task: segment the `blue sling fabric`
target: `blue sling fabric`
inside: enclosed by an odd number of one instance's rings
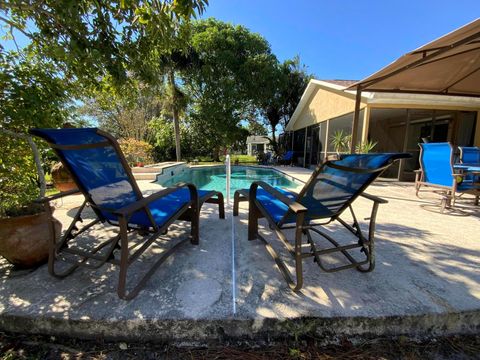
[[[109,143],[102,146],[84,149],[56,149],[57,153],[66,161],[69,168],[79,183],[78,185],[86,191],[95,205],[103,209],[101,213],[107,220],[116,221],[118,217],[111,212],[138,201],[141,197],[136,194],[126,171],[115,148]],[[33,129],[31,133],[44,139],[48,142],[55,145],[65,145],[70,146],[102,143],[110,140],[97,133],[97,128],[75,128],[71,129]],[[191,200],[187,189],[181,189],[169,195],[152,202],[148,206],[157,225],[161,226],[176,212],[183,206]],[[143,209],[134,213],[128,223],[143,226],[152,226],[151,222]]]
[[[293,155],[294,152],[292,151],[287,151],[284,155],[282,159],[284,161],[288,161],[292,159]]]
[[[461,163],[470,164],[480,164],[480,147],[459,147],[460,151],[461,157],[460,159]]]
[[[443,142],[441,143],[425,143],[419,144],[422,149],[420,161],[423,172],[423,181],[432,184],[451,187],[453,183],[453,179],[452,174],[453,174],[452,153],[453,150],[451,146],[448,142]]]
[[[305,216],[306,221],[324,218],[330,218],[342,212],[347,205],[367,186],[381,173],[379,172],[369,172],[365,173],[349,171],[344,169],[335,168],[326,163],[312,182],[308,184],[296,201],[305,206],[308,210]],[[342,159],[332,163],[335,165],[363,170],[374,170],[384,167],[403,154],[394,154],[386,153],[384,154],[358,154],[344,155]],[[259,188],[257,192],[257,200],[273,218],[278,223],[288,211],[288,206],[278,200],[271,194],[263,191]],[[287,219],[286,223],[295,221],[293,216]]]
[[[260,187],[257,190],[256,198],[268,212],[274,220],[276,222],[280,221],[280,220],[288,210],[288,206],[276,198],[271,194],[265,190]],[[288,191],[278,187],[275,187],[275,189],[281,192],[285,195],[293,200],[296,198],[297,194]]]

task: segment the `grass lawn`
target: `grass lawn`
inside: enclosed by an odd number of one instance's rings
[[[257,164],[258,162],[256,156],[242,155],[231,155],[231,163],[234,164],[238,159],[239,164]],[[221,156],[219,162],[214,162],[211,158],[207,157],[198,157],[198,164],[201,165],[223,165],[225,160],[225,156]],[[189,160],[189,163],[193,163],[193,160]]]

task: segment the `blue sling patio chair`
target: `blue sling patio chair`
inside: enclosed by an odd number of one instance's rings
[[[465,147],[459,146],[460,156],[460,163],[465,164],[480,164],[480,147]]]
[[[352,154],[341,156],[340,160],[328,161],[317,167],[301,191],[297,193],[274,187],[260,181],[252,183],[250,189],[239,190],[235,195],[234,209],[238,215],[238,201],[247,198],[249,202],[248,223],[248,240],[260,239],[275,261],[288,284],[293,291],[299,291],[303,285],[302,260],[312,256],[320,268],[328,273],[351,268],[364,272],[372,271],[375,265],[374,248],[374,235],[376,216],[379,204],[386,203],[383,199],[364,193],[365,189],[387,168],[396,160],[410,157],[410,154]],[[270,227],[284,244],[295,261],[295,281],[286,265],[269,243],[258,231],[258,219],[264,217],[268,222]],[[353,210],[352,203],[359,195],[373,202],[370,219],[368,234],[364,234]],[[331,236],[318,228],[337,220],[357,239],[353,244],[341,245]],[[349,263],[338,266],[328,266],[321,260],[324,255],[340,252]],[[312,236],[311,231],[329,241],[334,246],[324,249],[318,249]],[[294,245],[292,245],[283,231],[287,229],[295,229]],[[340,217],[348,208],[353,219],[353,226]],[[350,252],[358,247],[364,256],[363,260],[357,261]],[[301,244],[305,234],[306,244]],[[304,245],[310,248],[304,252]]]
[[[461,193],[471,194],[475,196],[475,205],[478,205],[478,201],[480,193],[480,185],[475,183],[471,175],[460,170],[455,170],[454,165],[454,153],[452,145],[447,142],[439,143],[425,143],[419,144],[420,148],[420,169],[416,171],[416,180],[415,180],[416,194],[418,198],[422,186],[429,187],[443,196],[440,204],[442,213],[448,208],[453,208],[455,204],[456,194]]]
[[[459,160],[461,164],[465,165],[469,165],[477,167],[480,167],[480,147],[467,147],[459,146],[458,148],[460,153]],[[471,180],[478,183],[480,182],[480,173],[476,171],[475,175],[471,173],[466,175],[465,180]]]
[[[278,164],[281,165],[287,165],[292,163],[293,159],[294,151],[290,151],[292,150],[288,151],[278,160]]]
[[[57,243],[52,235],[49,248],[48,269],[51,275],[62,278],[67,276],[80,266],[97,269],[107,262],[120,266],[117,294],[120,298],[128,300],[135,297],[160,265],[177,249],[188,240],[196,246],[199,242],[199,210],[204,201],[218,204],[220,217],[224,219],[224,207],[222,193],[214,191],[200,191],[192,184],[179,184],[159,191],[147,197],[143,196],[137,184],[118,144],[112,136],[96,128],[70,128],[66,129],[32,129],[30,133],[46,140],[71,174],[79,191],[66,192],[46,199],[45,206],[49,211],[48,201],[75,193],[81,192],[85,199],[66,231]],[[164,252],[136,284],[127,283],[128,268],[149,248],[160,235],[165,235],[170,225],[177,220],[185,220],[191,222],[191,235]],[[72,244],[71,240],[98,223],[106,223],[119,227],[118,234],[96,246],[92,245],[89,251]],[[87,203],[96,215],[94,220],[79,229],[76,223],[83,222],[82,213]],[[129,250],[129,235],[132,231],[144,236],[141,244]],[[54,264],[61,260],[64,264],[63,269],[59,271]],[[117,249],[119,258],[115,258]]]

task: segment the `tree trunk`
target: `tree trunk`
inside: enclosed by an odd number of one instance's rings
[[[179,122],[178,109],[175,84],[174,71],[170,69],[169,74],[169,81],[172,93],[172,113],[174,125],[175,140],[176,152],[176,161],[179,162],[181,161],[181,157],[180,134],[180,129]]]
[[[276,127],[272,126],[272,140],[271,144],[272,144],[273,151],[275,155],[279,155],[278,152],[278,145],[276,141],[275,132],[275,128]]]
[[[214,162],[219,162],[220,160],[220,146],[216,145],[218,146],[215,146],[214,150],[213,159]]]

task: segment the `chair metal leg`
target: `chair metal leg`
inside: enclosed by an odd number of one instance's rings
[[[217,195],[219,203],[219,218],[221,219],[225,219],[224,199],[223,195],[221,192],[218,192]]]
[[[375,241],[374,243],[375,238],[376,218],[378,210],[379,203],[375,202],[373,206],[370,218],[368,237],[368,248],[364,250],[369,252],[366,254],[369,261],[369,265],[366,269],[362,266],[357,266],[357,270],[361,272],[370,272],[374,270],[375,266]]]
[[[138,251],[131,255],[128,246],[128,230],[126,218],[120,218],[120,241],[121,245],[120,256],[120,266],[119,279],[117,293],[120,298],[125,300],[129,300],[137,296],[139,292],[143,289],[146,283],[156,271],[165,261],[172,254],[182,245],[186,243],[189,239],[188,237],[180,241],[172,247],[163,253],[161,257],[156,261],[131,290],[127,291],[127,278],[129,266],[133,264],[135,259],[149,246],[144,246]],[[160,235],[163,229],[162,228],[146,242],[150,243]]]
[[[88,260],[88,256],[83,255],[80,260],[75,262],[71,266],[60,272],[55,269],[55,265],[59,252],[63,251],[67,252],[71,252],[71,250],[67,250],[68,242],[98,223],[101,220],[96,219],[84,226],[79,231],[76,226],[77,222],[82,221],[81,215],[86,205],[87,201],[85,200],[73,218],[71,223],[66,231],[57,244],[53,227],[52,232],[53,235],[50,238],[48,265],[48,270],[51,275],[58,278],[63,278],[74,272],[77,268]],[[46,204],[46,210],[48,207],[48,213],[51,220],[52,215],[49,204]],[[101,249],[103,246],[97,248],[93,253]],[[50,221],[52,228],[54,222]],[[107,260],[101,259],[100,261],[104,260],[103,263]],[[72,231],[76,231],[75,235]],[[111,256],[109,253],[107,257]]]
[[[297,282],[295,286],[290,285],[290,288],[294,291],[298,291],[302,288],[303,284],[303,280],[302,257],[302,242],[303,232],[304,216],[304,212],[297,214],[296,220],[295,239],[295,249],[294,247],[295,255],[294,253],[295,262],[296,276]]]
[[[199,243],[199,207],[194,208],[193,204],[191,209],[192,213],[191,224],[191,238],[190,242],[194,245],[198,245]]]
[[[258,235],[258,225],[259,211],[254,201],[249,201],[248,223],[248,240],[253,240],[257,239]]]
[[[234,197],[233,212],[233,216],[238,216],[239,212],[240,192],[239,194],[238,189],[236,192],[235,190]]]

